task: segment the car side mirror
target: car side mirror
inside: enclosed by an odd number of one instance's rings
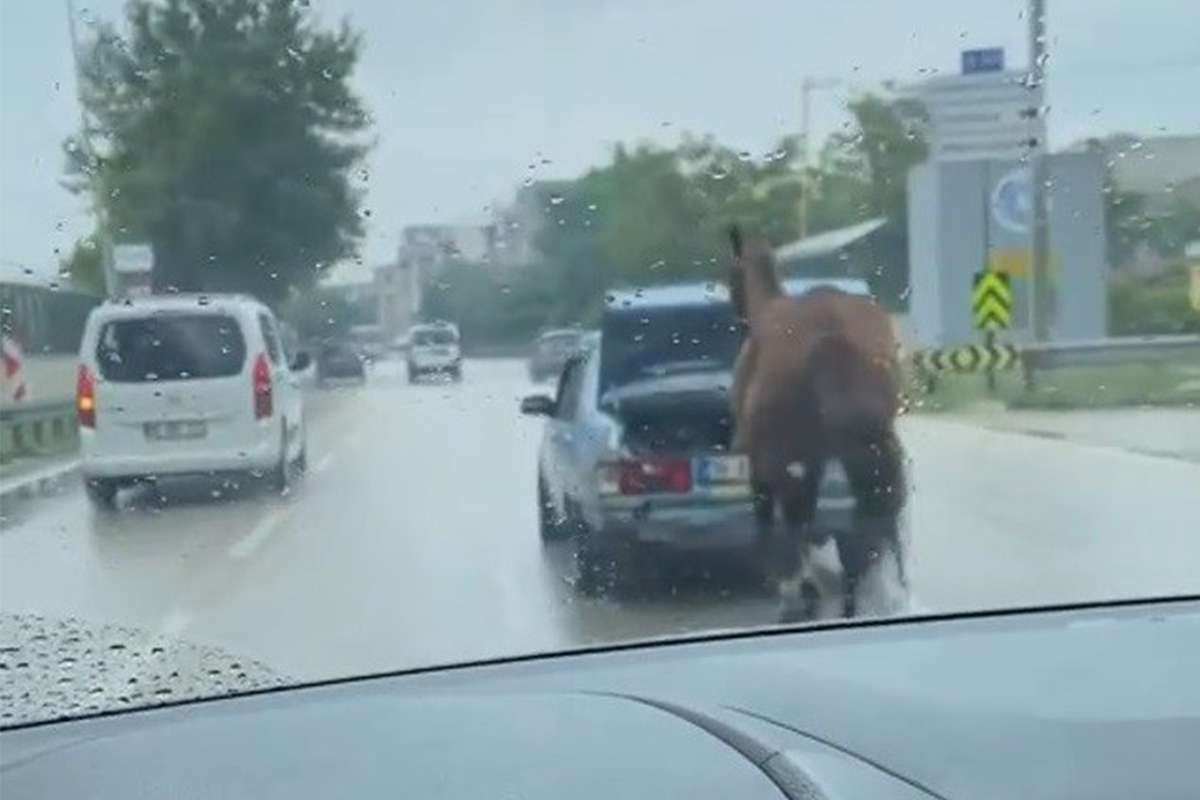
[[[555,401],[547,395],[540,394],[538,395],[531,395],[522,399],[520,406],[521,413],[525,415],[536,416],[552,416],[555,411]]]
[[[312,362],[312,356],[306,351],[299,351],[294,356],[290,365],[290,369],[295,372],[300,372],[308,369]]]

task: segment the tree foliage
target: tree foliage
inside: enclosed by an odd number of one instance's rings
[[[345,23],[334,32],[319,30],[302,2],[295,0],[128,0],[125,33],[110,24],[102,25],[84,53],[83,98],[95,130],[89,131],[95,150],[85,147],[79,135],[67,141],[69,168],[79,190],[89,189],[102,200],[116,240],[148,240],[154,247],[158,288],[249,291],[272,302],[312,284],[323,266],[354,254],[363,227],[349,173],[365,151],[359,137],[368,124],[367,113],[347,83],[359,54],[359,38]]]
[[[519,201],[532,205],[540,220],[534,242],[539,259],[512,272],[506,292],[496,293],[495,278],[472,277],[456,266],[453,278],[427,296],[425,315],[447,316],[479,330],[498,330],[505,339],[529,334],[538,327],[596,322],[608,288],[689,280],[721,279],[728,260],[727,228],[734,220],[780,245],[800,238],[801,173],[796,138],[785,138],[767,153],[753,154],[724,146],[710,137],[687,137],[674,149],[644,144],[615,146],[610,161],[573,180],[537,184],[522,191]],[[865,275],[892,297],[904,297],[908,279],[905,199],[907,170],[925,157],[925,143],[915,129],[920,110],[907,102],[892,102],[868,95],[852,103],[853,128],[830,139],[810,177],[810,234],[883,215],[894,219],[881,245],[892,257],[888,276]]]
[[[103,264],[102,244],[99,235],[94,234],[77,240],[70,252],[60,263],[60,274],[74,286],[97,296],[103,296],[105,292]]]

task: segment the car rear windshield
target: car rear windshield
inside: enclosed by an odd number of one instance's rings
[[[232,376],[241,372],[246,356],[246,346],[240,327],[232,317],[214,314],[166,315],[143,318],[115,320],[105,324],[101,330],[96,354],[101,375],[107,380],[119,382],[200,379]]]
[[[602,325],[600,392],[641,379],[690,370],[731,369],[742,341],[742,330],[728,303],[715,303],[710,305],[665,307],[646,309],[621,309],[606,313]]]
[[[454,333],[449,330],[427,330],[415,332],[412,337],[412,343],[419,346],[438,345],[447,345],[454,344],[457,339]]]
[[[538,346],[541,352],[550,355],[559,355],[566,354],[578,348],[580,344],[581,335],[573,333],[565,333],[546,336],[539,340]]]

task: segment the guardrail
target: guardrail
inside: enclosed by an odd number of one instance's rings
[[[0,462],[6,462],[20,456],[47,455],[68,452],[76,448],[78,444],[77,419],[73,401],[23,404],[0,409]]]
[[[1129,337],[1067,342],[1041,343],[1022,346],[1020,350],[1020,361],[1026,389],[1034,389],[1037,372],[1076,366],[1099,366],[1135,362],[1158,361],[1170,361],[1193,356],[1200,359],[1200,335],[1176,335],[1172,336]]]

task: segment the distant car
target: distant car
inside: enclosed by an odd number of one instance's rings
[[[534,345],[528,368],[530,378],[534,383],[557,377],[568,359],[579,351],[584,333],[574,328],[548,331],[539,336]]]
[[[81,472],[89,498],[98,506],[112,506],[119,487],[152,476],[238,472],[266,475],[282,487],[304,467],[306,458],[304,405],[296,374],[310,363],[307,353],[299,353],[289,365],[272,311],[252,298],[232,295],[170,295],[104,303],[90,312],[82,339],[76,398],[82,453]]]
[[[353,342],[346,341],[330,341],[323,344],[318,350],[316,360],[316,375],[319,384],[334,379],[354,379],[364,383],[367,379],[365,359]]]
[[[752,498],[747,457],[729,452],[732,430],[729,390],[732,367],[744,336],[722,286],[693,284],[621,292],[606,309],[599,338],[566,362],[554,397],[535,395],[522,400],[522,412],[547,418],[538,458],[537,498],[542,539],[572,536],[580,590],[590,594],[620,582],[641,557],[655,551],[728,550],[752,554],[758,545],[758,514],[766,513]],[[831,466],[823,475],[816,516],[820,525],[846,530],[855,507],[844,471]],[[788,293],[801,294],[821,282],[787,281]],[[865,291],[865,284],[840,287],[846,290]]]
[[[459,330],[454,324],[446,322],[434,322],[415,326],[410,329],[407,362],[407,374],[410,382],[414,382],[425,374],[447,374],[455,380],[460,380],[462,376],[462,357]]]

